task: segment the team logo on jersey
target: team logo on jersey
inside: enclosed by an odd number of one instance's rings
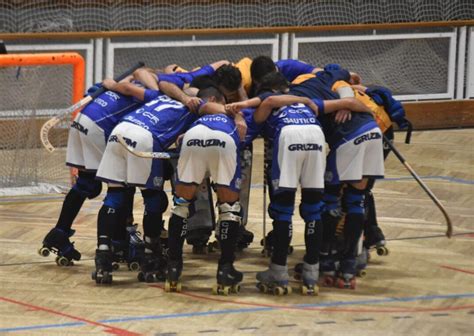
[[[210,139],[206,140],[198,139],[191,139],[185,144],[189,147],[193,146],[202,147],[210,147],[215,146],[225,148],[226,142],[218,139]]]
[[[75,121],[73,121],[71,125],[71,128],[75,128],[76,129],[80,132],[86,134],[84,135],[88,135],[88,129],[84,127],[84,126],[79,123]]]
[[[354,139],[353,143],[355,144],[353,145],[358,145],[363,142],[371,140],[378,139],[382,138],[382,135],[380,133],[376,132],[371,132],[362,135]]]
[[[291,151],[321,151],[321,153],[323,149],[322,145],[317,144],[313,143],[308,143],[310,144],[292,144],[288,146],[288,150]]]
[[[153,179],[153,185],[156,187],[162,187],[163,185],[163,177],[155,176]]]
[[[324,175],[324,180],[327,182],[329,182],[333,180],[334,176],[332,172],[330,171],[326,171]]]
[[[123,138],[128,146],[134,148],[136,148],[137,144],[137,141],[132,141],[130,138],[124,137]],[[111,135],[109,138],[108,142],[118,142],[118,139],[116,135]]]

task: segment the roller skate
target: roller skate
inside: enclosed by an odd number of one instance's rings
[[[81,256],[80,252],[74,248],[74,242],[70,242],[69,238],[73,235],[75,231],[71,230],[67,233],[62,230],[57,228],[53,228],[45,237],[43,241],[43,246],[37,251],[41,256],[46,257],[53,253],[57,255],[56,260],[56,264],[59,266],[70,266],[74,265],[73,260],[80,260]]]
[[[287,265],[283,266],[271,263],[268,270],[262,272],[258,272],[256,276],[258,281],[257,285],[256,285],[260,292],[264,293],[268,293],[279,296],[291,294],[292,289],[289,285],[289,278]]]
[[[181,276],[183,265],[183,264],[182,260],[175,260],[171,261],[171,259],[168,263],[166,279],[165,286],[165,292],[181,292],[182,288],[181,282],[179,280]]]
[[[365,235],[364,246],[369,250],[373,248],[376,250],[377,255],[381,256],[385,256],[389,254],[389,250],[386,246],[386,242],[385,237],[382,231],[379,226],[372,225],[367,228]]]
[[[305,262],[302,265],[302,272],[301,276],[302,282],[301,291],[302,295],[307,295],[314,296],[319,294],[319,288],[317,284],[319,276],[319,263],[313,264],[309,264]]]
[[[160,242],[162,250],[162,253],[165,258],[167,258],[168,254],[168,232],[167,230],[163,228],[160,235]]]
[[[340,265],[340,269],[338,274],[338,278],[335,285],[337,288],[346,289],[356,289],[356,276],[355,278],[356,270],[356,262],[355,258],[350,258],[341,261]]]
[[[335,284],[337,279],[336,274],[337,266],[333,256],[331,255],[321,255],[320,262],[320,276],[319,281],[322,286],[327,287],[333,287]]]
[[[128,252],[128,242],[124,240],[116,241],[117,240],[112,240],[111,245],[112,243],[112,250],[113,260],[112,265],[113,271],[116,271],[120,269],[120,263],[125,263],[127,262]]]
[[[158,238],[149,242],[145,241],[145,250],[151,250],[150,254],[145,251],[143,258],[140,262],[140,270],[137,276],[138,281],[150,283],[164,281],[165,277],[166,261],[162,254],[161,245]]]
[[[368,259],[368,250],[364,247],[363,247],[361,252],[356,258],[356,275],[360,277],[365,277],[367,274],[366,270]]]
[[[236,270],[231,263],[222,265],[219,264],[217,272],[217,283],[212,289],[212,293],[215,295],[223,295],[227,296],[231,293],[237,293],[240,291],[240,287],[239,283],[243,280],[243,273]]]
[[[236,247],[237,251],[241,251],[246,248],[252,243],[254,238],[254,234],[250,231],[246,230],[245,226],[240,226],[239,234]]]
[[[209,238],[211,236],[212,230],[208,228],[200,228],[188,231],[186,238],[187,243],[193,246],[192,249],[192,253],[195,254],[202,255],[214,252],[216,246],[217,246],[215,242],[208,244]]]
[[[137,231],[137,224],[130,224],[132,225],[127,225],[126,229],[128,238],[128,241],[112,241],[113,261],[113,270],[116,271],[120,268],[120,263],[126,263],[130,271],[138,271],[140,268],[140,263],[144,256],[144,243],[142,239],[139,231]]]
[[[260,244],[263,248],[262,252],[261,252],[263,256],[271,257],[273,250],[273,231],[270,231],[265,238],[266,239],[261,239]],[[294,250],[294,248],[291,244],[288,248],[288,255],[292,254]]]
[[[96,251],[95,262],[96,270],[91,273],[92,280],[96,280],[96,284],[111,284],[113,279],[112,272],[113,271],[112,262],[113,258],[112,251],[108,250],[101,250],[97,249]]]

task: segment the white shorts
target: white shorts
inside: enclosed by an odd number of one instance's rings
[[[325,142],[325,138],[321,127],[317,125],[290,125],[282,128],[279,137],[275,141],[273,148],[272,177],[272,185],[275,191],[279,189],[286,189],[295,190],[300,183],[301,188],[324,190],[324,175],[326,163]],[[274,161],[277,157],[277,162]]]
[[[143,151],[147,152],[156,151],[163,151],[156,142],[154,142],[151,132],[137,125],[127,122],[120,122],[113,130],[110,136],[101,162],[97,174],[97,178],[105,182],[156,189],[162,189],[164,180],[163,177],[163,168],[162,161],[139,157],[132,154],[118,142],[116,134],[122,135],[128,144],[138,151]]]
[[[328,156],[328,161],[327,170],[325,178],[326,182],[330,184],[337,184],[340,182],[356,182],[365,177],[379,178],[383,178],[384,174],[384,162],[383,151],[382,132],[377,126],[366,131],[360,132],[356,132],[337,147],[332,149]]]
[[[197,125],[186,132],[184,136],[177,169],[177,179],[179,183],[199,185],[208,173],[217,185],[228,187],[235,191],[240,190],[241,179],[240,172],[240,158],[237,146],[233,138],[224,132],[213,130],[203,125]]]
[[[93,121],[87,116],[79,113],[74,120],[69,131],[66,158],[66,165],[90,171],[96,171],[98,168],[106,146],[106,139],[103,130]]]

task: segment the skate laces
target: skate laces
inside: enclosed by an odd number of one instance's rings
[[[138,245],[143,244],[143,240],[141,236],[141,232],[137,230],[137,228],[138,224],[131,224],[133,225],[128,225],[126,229],[129,235],[130,243],[130,244],[134,245]]]

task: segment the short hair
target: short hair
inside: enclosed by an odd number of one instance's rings
[[[222,86],[226,89],[230,91],[237,91],[241,84],[242,80],[242,76],[240,70],[234,66],[229,64],[225,64],[218,68],[213,75],[212,78],[215,81],[217,85]]]
[[[225,97],[224,95],[217,87],[213,86],[210,86],[203,88],[198,91],[197,97],[203,99],[211,97],[215,97],[218,100],[224,100],[225,102]]]
[[[202,75],[196,77],[191,81],[190,86],[195,88],[200,89],[206,88],[212,86],[217,87],[217,85],[213,79],[208,75]]]
[[[259,56],[255,58],[254,58],[252,62],[250,70],[251,74],[252,81],[259,82],[261,81],[266,74],[278,71],[274,62],[270,57],[266,56]]]
[[[262,79],[262,80],[257,89],[257,95],[265,92],[274,91],[284,92],[289,86],[289,84],[285,77],[280,73],[278,72],[272,72],[265,75]]]

